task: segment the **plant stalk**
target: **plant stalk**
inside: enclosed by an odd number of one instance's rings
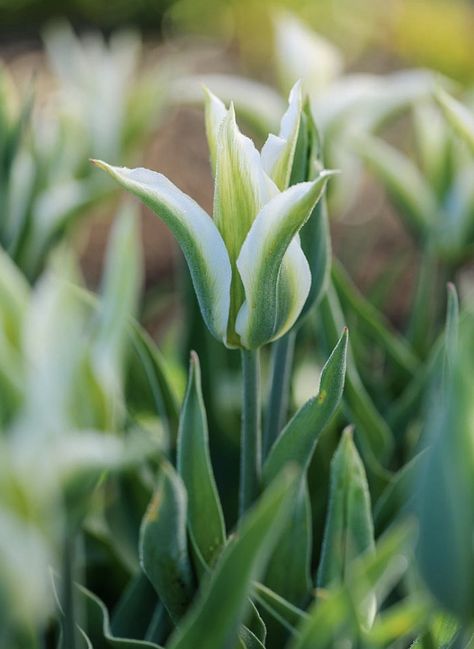
[[[296,334],[294,329],[278,340],[272,345],[271,378],[271,384],[263,436],[263,458],[266,458],[273,444],[278,437],[284,425],[287,416],[289,399],[291,370],[293,362],[294,350]]]
[[[69,530],[66,530],[63,548],[62,594],[64,619],[61,649],[76,649],[75,613],[74,580],[73,575],[74,569],[75,541],[73,533]]]
[[[242,350],[241,354],[242,364],[243,386],[241,444],[239,507],[241,517],[257,497],[259,489],[261,462],[261,400],[260,377],[260,359],[259,350]]]

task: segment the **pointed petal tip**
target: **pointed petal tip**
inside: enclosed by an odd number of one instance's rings
[[[298,99],[302,99],[303,89],[303,78],[298,78],[292,87],[289,94],[289,103],[294,96],[298,97]]]
[[[205,101],[208,102],[214,100],[222,101],[210,90],[210,89],[204,82],[200,82],[200,86],[203,93],[205,97]]]
[[[89,163],[94,166],[101,168],[104,168],[106,163],[100,160],[92,158],[89,158]]]
[[[90,158],[89,161],[92,165],[110,174],[112,174],[115,168],[111,165],[101,160]]]
[[[320,172],[319,177],[328,178],[335,176],[338,176],[342,174],[342,171],[339,169],[324,169]]]
[[[190,354],[190,363],[191,369],[199,368],[199,357],[196,351],[191,349]]]

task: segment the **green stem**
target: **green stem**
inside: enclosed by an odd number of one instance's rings
[[[281,338],[272,345],[272,360],[271,385],[263,437],[263,459],[267,456],[274,442],[278,437],[284,425],[288,410],[291,368],[292,367],[296,334],[293,329],[288,334]]]
[[[260,379],[260,367],[259,350],[250,351],[242,350],[243,397],[241,441],[240,482],[240,515],[242,516],[253,502],[258,494],[261,464],[261,412]]]
[[[74,547],[75,543],[74,536],[70,530],[66,530],[66,535],[64,540],[63,553],[62,596],[62,601],[64,617],[61,649],[75,649],[76,645],[75,616],[74,595],[74,580],[73,576],[74,568]]]

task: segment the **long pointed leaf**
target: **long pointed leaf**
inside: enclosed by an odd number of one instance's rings
[[[305,469],[309,464],[319,436],[340,402],[344,387],[348,338],[348,332],[345,328],[331,355],[322,370],[320,385],[318,394],[301,407],[287,425],[280,436],[276,441],[264,466],[263,471],[264,481],[268,484],[288,462],[294,462]]]
[[[288,513],[293,494],[294,474],[290,477],[285,476],[267,490],[255,506],[248,514],[241,525],[238,536],[225,549],[209,581],[201,587],[201,591],[189,613],[171,639],[168,649],[194,649],[203,645],[208,649],[232,649],[236,641],[238,628],[248,607],[248,596],[251,590],[253,581],[261,576],[270,550],[277,541],[280,530]]]
[[[187,609],[193,595],[193,578],[187,549],[186,534],[186,492],[181,480],[170,464],[163,464],[160,471],[159,480],[154,496],[144,517],[140,533],[140,561],[142,566],[173,621],[177,623]]]
[[[191,352],[188,385],[181,413],[178,437],[177,458],[178,471],[182,479],[188,494],[187,520],[191,540],[206,563],[211,567],[214,563],[216,558],[224,545],[226,536],[222,509],[216,486],[209,453],[207,419],[202,393],[199,360],[197,354]]]

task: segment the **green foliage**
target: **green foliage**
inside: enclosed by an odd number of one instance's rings
[[[279,94],[248,80],[211,79],[234,97],[243,119],[268,137],[260,151],[238,128],[233,109],[207,91],[205,122],[215,183],[214,219],[160,173],[96,163],[155,212],[174,234],[187,260],[197,300],[184,305],[198,354],[192,350],[183,400],[170,367],[185,377],[178,331],[159,348],[139,323],[142,268],[137,214],[131,204],[117,210],[97,296],[84,287],[79,264],[69,244],[70,225],[110,193],[101,175],[86,162],[91,152],[125,163],[152,127],[161,82],[135,82],[140,42],[129,34],[80,40],[65,26],[44,36],[62,99],[51,139],[42,139],[43,114],[31,120],[32,100],[15,101],[7,71],[1,71],[0,84],[0,646],[13,649],[101,649],[107,647],[187,649],[401,649],[408,647],[445,649],[471,646],[474,629],[473,478],[474,319],[466,267],[474,250],[471,109],[439,89],[433,98],[429,73],[360,78],[343,74],[339,51],[287,16],[277,27],[277,47],[290,53],[281,72],[284,85],[306,75],[308,98],[297,81],[285,110]],[[386,190],[420,254],[417,288],[407,318],[396,325],[354,282],[338,260],[331,260],[324,156],[348,162],[355,176],[342,175],[338,193],[366,166]],[[410,106],[416,159],[384,140],[383,122]],[[306,367],[319,369],[304,400],[299,379]]]

